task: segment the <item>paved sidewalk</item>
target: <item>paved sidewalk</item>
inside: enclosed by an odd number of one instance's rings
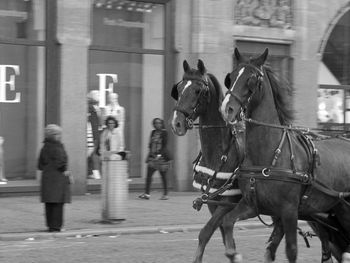
[[[99,194],[93,195],[77,196],[73,196],[73,203],[65,205],[65,223],[64,225],[65,231],[60,233],[47,233],[45,224],[43,204],[39,202],[39,196],[13,197],[6,197],[0,198],[1,215],[0,218],[0,240],[22,240],[30,238],[36,239],[40,238],[63,237],[74,236],[78,237],[86,235],[112,235],[138,233],[171,232],[178,231],[199,231],[210,218],[208,208],[204,205],[201,211],[197,211],[192,208],[192,201],[199,196],[199,192],[171,192],[169,196],[170,200],[158,200],[161,196],[161,192],[152,192],[151,200],[142,200],[137,198],[140,193],[134,192],[130,192],[127,207],[127,218],[123,221],[111,224],[101,222],[101,197]],[[256,218],[237,223],[237,227],[243,228],[248,227],[265,227]],[[271,221],[269,217],[265,217],[267,221]]]

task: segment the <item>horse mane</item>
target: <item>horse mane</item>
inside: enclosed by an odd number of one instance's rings
[[[294,117],[294,113],[292,101],[293,93],[294,92],[292,86],[288,84],[288,82],[284,80],[280,80],[270,67],[264,66],[265,71],[271,86],[272,91],[276,108],[279,118],[281,125],[290,125],[293,121]]]
[[[213,84],[213,86],[214,86],[217,97],[218,102],[219,106],[220,104],[223,100],[224,97],[222,89],[220,84],[216,77],[213,74],[209,73],[208,74],[206,74],[210,77],[209,78]]]

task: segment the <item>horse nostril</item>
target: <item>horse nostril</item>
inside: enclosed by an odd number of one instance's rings
[[[228,114],[233,114],[234,109],[230,106],[228,108]]]

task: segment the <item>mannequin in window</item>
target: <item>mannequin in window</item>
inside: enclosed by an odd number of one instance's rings
[[[88,150],[87,154],[88,158],[88,177],[92,179],[101,179],[100,170],[100,160],[98,154],[100,131],[102,129],[101,120],[102,122],[101,114],[101,110],[98,105],[99,101],[99,90],[91,90],[88,95],[88,108],[87,131],[87,146]]]
[[[120,143],[123,150],[125,150],[124,130],[125,120],[125,109],[119,103],[119,99],[118,101],[119,95],[116,93],[109,93],[108,96],[108,103],[105,108],[104,111],[104,119],[106,120],[108,116],[111,116],[115,118],[118,122],[118,127],[117,129],[120,135],[121,142]]]
[[[7,183],[7,179],[5,178],[4,169],[4,163],[3,148],[3,144],[4,140],[3,137],[0,136],[0,184],[5,184]]]

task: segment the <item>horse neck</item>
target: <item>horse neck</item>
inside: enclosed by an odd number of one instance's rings
[[[275,150],[277,146],[280,141],[283,130],[269,127],[263,125],[259,125],[253,124],[248,123],[246,127],[246,142],[247,158],[251,161],[256,165],[265,165],[271,162]],[[251,119],[264,123],[269,124],[280,124],[278,114],[274,100],[271,88],[266,84],[263,88],[265,91],[263,98],[258,105],[251,114]]]
[[[227,150],[232,137],[230,129],[224,126],[226,125],[219,111],[219,104],[216,98],[212,96],[211,101],[208,106],[206,112],[199,116],[199,121],[200,125],[213,126],[217,127],[205,128],[200,128],[199,131],[201,147],[202,155],[202,162],[201,164],[215,170],[220,166],[221,157]],[[236,155],[230,153],[234,150],[234,145],[229,149],[230,151],[229,155]],[[231,170],[232,169],[226,166],[226,171],[227,169]],[[231,162],[234,163],[231,156]]]

